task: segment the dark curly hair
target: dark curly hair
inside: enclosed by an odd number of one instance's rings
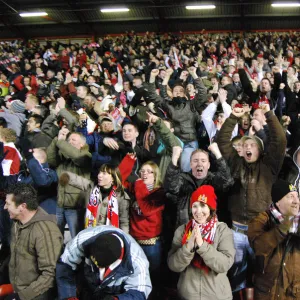
[[[10,185],[6,191],[7,194],[13,194],[14,196],[14,201],[16,206],[18,206],[23,203],[27,204],[27,209],[31,211],[33,211],[37,209],[39,204],[37,198],[37,193],[36,191],[31,185],[22,183],[18,183],[14,185]]]

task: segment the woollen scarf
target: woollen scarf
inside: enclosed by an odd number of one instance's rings
[[[217,222],[218,222],[217,216],[213,216],[207,223],[203,224],[199,224],[193,219],[189,221],[185,228],[185,231],[182,240],[182,245],[186,244],[191,236],[193,229],[197,226],[199,227],[201,235],[203,239],[203,241],[205,241],[209,244],[213,244],[214,242],[215,234],[217,226]],[[199,254],[195,253],[195,254],[191,263],[194,267],[201,269],[208,273],[210,269],[204,262],[202,258]]]
[[[275,206],[274,203],[271,203],[269,210],[270,212],[277,221],[278,223],[282,223],[284,220],[284,216],[278,210]],[[300,214],[299,212],[297,215],[293,217],[292,216],[288,219],[293,220],[292,224],[289,230],[290,233],[296,233],[298,230]]]
[[[90,196],[90,199],[87,207],[85,219],[85,228],[91,227],[95,227],[97,225],[97,221],[98,211],[101,204],[100,201],[100,188],[99,186],[95,186]],[[106,225],[111,225],[116,227],[119,228],[119,221],[118,202],[116,196],[116,186],[113,186],[112,189],[109,194],[108,199],[107,214]]]

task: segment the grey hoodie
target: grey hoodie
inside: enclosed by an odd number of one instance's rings
[[[15,113],[6,108],[2,108],[2,109],[0,112],[0,117],[3,117],[7,122],[7,127],[13,129],[16,133],[17,137],[20,137],[22,131],[22,127],[25,122],[26,118],[25,114],[21,113]]]

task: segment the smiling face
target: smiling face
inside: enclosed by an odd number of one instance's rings
[[[198,179],[202,179],[206,177],[210,166],[209,158],[207,154],[203,152],[196,152],[191,158],[190,166],[191,166],[193,176]]]
[[[210,209],[208,205],[204,203],[197,201],[193,203],[192,207],[192,211],[193,219],[199,224],[205,224],[210,216]]]
[[[254,140],[250,139],[248,139],[244,141],[243,146],[243,156],[247,163],[253,163],[257,161],[260,155],[260,152],[257,144]]]
[[[124,141],[128,142],[132,142],[135,141],[138,136],[138,132],[134,126],[130,124],[125,124],[127,125],[124,125],[122,130],[122,134]]]
[[[14,195],[12,194],[7,194],[4,208],[5,209],[8,211],[10,218],[11,219],[18,220],[20,215],[21,215],[22,211],[22,204],[18,206],[16,206],[14,199]]]
[[[289,193],[276,203],[276,204],[280,211],[284,216],[295,216],[298,214],[299,210],[299,197],[298,192],[294,191]]]

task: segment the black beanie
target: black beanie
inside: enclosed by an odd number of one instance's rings
[[[96,239],[89,247],[89,251],[90,257],[93,257],[93,259],[96,263],[98,267],[102,268],[107,267],[120,258],[122,250],[121,242],[118,237],[112,234],[104,234],[96,238]]]
[[[285,196],[289,193],[292,192],[297,191],[296,187],[288,182],[281,179],[279,179],[273,184],[271,194],[273,203],[277,203],[279,201]]]

